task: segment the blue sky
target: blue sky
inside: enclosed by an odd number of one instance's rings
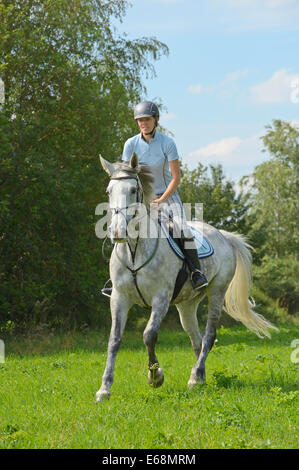
[[[171,53],[154,64],[158,77],[144,81],[148,91],[146,98],[153,100],[158,97],[168,110],[162,114],[161,123],[172,132],[183,162],[188,164],[189,168],[195,168],[199,161],[205,164],[222,163],[226,176],[237,182],[241,176],[250,174],[256,165],[270,157],[263,152],[260,138],[265,132],[265,125],[270,124],[273,119],[282,119],[299,126],[299,0],[132,0],[122,24],[118,24],[118,29],[127,33],[130,38],[154,37],[167,44]]]

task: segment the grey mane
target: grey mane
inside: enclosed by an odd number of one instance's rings
[[[126,176],[124,175],[128,174],[129,176],[134,175],[138,175],[142,188],[144,196],[144,199],[147,204],[150,204],[155,197],[154,186],[153,188],[154,178],[150,166],[146,164],[139,164],[134,169],[126,162],[115,162],[114,165],[115,170],[112,175],[112,177]]]

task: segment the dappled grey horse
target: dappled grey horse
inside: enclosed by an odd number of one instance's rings
[[[107,190],[109,197],[109,207],[111,211],[110,238],[115,245],[110,260],[110,275],[113,287],[110,302],[112,322],[108,348],[107,360],[101,386],[96,395],[96,403],[109,396],[113,379],[116,356],[119,349],[129,310],[134,304],[149,306],[151,310],[150,317],[143,335],[144,342],[147,349],[149,362],[148,383],[155,388],[161,386],[165,378],[155,353],[155,346],[160,326],[170,306],[178,273],[182,266],[183,261],[171,249],[166,238],[161,236],[156,218],[150,216],[150,205],[154,198],[151,172],[148,166],[139,164],[137,155],[133,154],[128,163],[118,162],[113,164],[100,157],[101,164],[111,178]],[[249,299],[252,262],[249,247],[242,235],[220,231],[209,225],[196,222],[188,222],[193,228],[201,229],[214,248],[214,255],[201,260],[201,267],[208,280],[208,286],[198,290],[193,290],[189,276],[173,302],[179,313],[181,323],[183,328],[189,336],[196,356],[196,362],[192,369],[188,384],[190,388],[205,382],[205,360],[215,341],[217,324],[223,307],[230,316],[241,322],[260,337],[266,336],[270,337],[269,329],[278,329],[253,309],[255,303]],[[200,331],[197,318],[198,304],[206,295],[208,299],[208,316],[204,335]],[[141,219],[151,228],[151,233],[159,235],[138,237]],[[145,212],[141,217],[137,203],[144,202]],[[134,226],[138,236],[131,236],[128,225]]]

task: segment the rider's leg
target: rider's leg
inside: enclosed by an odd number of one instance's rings
[[[208,282],[204,274],[201,270],[198,254],[194,239],[193,237],[186,238],[182,232],[181,238],[179,244],[184,254],[189,268],[191,273],[191,282],[194,289],[198,289],[207,286]]]
[[[166,219],[168,218],[169,222],[173,224],[173,236],[176,240],[181,248],[186,258],[187,263],[191,273],[191,282],[194,289],[198,289],[207,285],[208,282],[205,276],[201,271],[196,247],[192,231],[188,225],[183,206],[179,196],[174,194],[167,201],[168,204],[163,206],[162,215]]]

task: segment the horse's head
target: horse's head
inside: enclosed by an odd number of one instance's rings
[[[140,210],[142,202],[147,206],[153,198],[152,185],[153,179],[148,167],[139,164],[137,153],[133,153],[129,162],[117,162],[113,164],[109,162],[100,156],[100,160],[103,168],[109,175],[110,181],[107,188],[107,192],[109,196],[109,207],[111,211],[111,223],[109,227],[109,231],[112,242],[122,243],[127,241],[129,237],[128,230],[128,226],[130,222],[135,216],[137,212],[137,206]]]

